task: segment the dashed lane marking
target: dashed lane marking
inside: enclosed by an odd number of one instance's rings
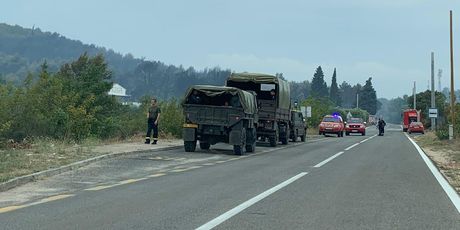
[[[346,148],[345,147],[345,151],[347,151],[355,147],[361,143],[356,143],[352,145]]]
[[[200,230],[210,230],[236,215],[251,206],[263,199],[267,197],[281,189],[287,186],[297,180],[308,174],[308,172],[302,172],[279,184],[250,199],[243,203],[228,211],[208,222],[201,226],[195,229]]]
[[[183,172],[188,171],[194,169],[200,168],[203,166],[191,166],[191,167],[179,169],[171,170],[170,172],[176,173],[179,172]]]
[[[153,178],[160,177],[166,175],[166,173],[155,173],[157,174],[153,174],[146,177]]]
[[[318,168],[324,165],[330,161],[344,153],[342,150],[341,152],[337,153],[334,155],[319,163],[314,166],[316,168]]]
[[[11,206],[0,208],[0,214],[3,213],[9,212],[12,211],[26,207],[28,206],[22,205],[17,205],[15,206]]]
[[[28,207],[36,205],[54,201],[63,199],[74,196],[74,194],[60,194],[62,195],[49,196],[51,197],[44,198],[38,201],[33,202],[28,204],[21,205],[17,205],[0,208],[0,214]]]
[[[147,179],[148,178],[140,178],[136,179],[129,179],[121,181],[116,185],[121,185],[128,184],[140,181]]]
[[[86,191],[97,191],[113,187],[119,185],[117,184],[113,184],[111,185],[102,185],[90,188],[84,189]]]

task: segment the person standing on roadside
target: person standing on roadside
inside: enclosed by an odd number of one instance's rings
[[[148,125],[146,137],[145,144],[150,144],[150,138],[153,130],[153,140],[152,144],[157,144],[158,138],[158,126],[161,113],[161,110],[157,103],[157,99],[156,98],[152,98],[151,100],[151,104],[148,111],[147,116],[147,121]]]

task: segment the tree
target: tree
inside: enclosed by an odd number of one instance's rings
[[[371,114],[376,114],[377,110],[377,105],[378,107],[376,92],[373,87],[372,84],[372,78],[370,77],[362,88],[359,93],[359,108],[363,109],[367,111]]]
[[[340,86],[340,90],[339,91],[341,99],[341,106],[345,108],[350,108],[355,107],[354,104],[355,104],[356,96],[354,89],[351,85],[344,81]]]
[[[332,81],[330,89],[330,99],[334,102],[336,106],[341,106],[341,99],[339,89],[337,84],[336,69],[334,68],[333,76],[332,77]]]
[[[314,97],[319,98],[324,97],[328,97],[328,90],[326,82],[324,80],[324,74],[322,70],[321,66],[318,66],[312,80],[311,85],[311,95]]]

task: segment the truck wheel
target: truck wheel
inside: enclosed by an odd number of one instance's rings
[[[210,143],[206,142],[201,142],[200,140],[200,149],[204,150],[208,150],[210,147]]]
[[[239,145],[235,145],[233,146],[234,154],[237,155],[244,155],[245,151],[246,139],[246,129],[244,128],[242,128],[241,133],[241,138],[240,143]]]
[[[351,134],[348,132],[345,133],[347,137],[348,136]]]
[[[301,138],[301,142],[305,142],[306,138],[306,134],[302,134],[304,135],[300,136]]]
[[[271,147],[276,147],[277,146],[277,142],[276,137],[269,137],[269,142]]]
[[[233,148],[234,154],[237,155],[244,155],[244,147],[241,145],[234,145]]]
[[[295,132],[292,139],[292,142],[296,142],[298,138],[297,134]]]
[[[365,136],[365,132],[364,133],[363,131],[362,136]]]
[[[195,152],[196,148],[196,141],[184,141],[184,146],[185,152]]]
[[[256,130],[254,129],[249,129],[247,132],[246,148],[246,152],[255,152],[256,142]]]
[[[290,134],[289,128],[286,128],[285,133],[283,137],[282,139],[281,137],[281,141],[283,145],[287,145],[289,140],[289,132]]]

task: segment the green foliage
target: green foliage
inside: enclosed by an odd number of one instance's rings
[[[362,88],[359,93],[359,107],[367,111],[371,114],[376,114],[377,110],[378,103],[377,99],[376,92],[372,85],[372,78],[369,78],[366,82],[364,86]]]
[[[441,140],[445,140],[449,139],[449,136],[448,127],[449,126],[445,125],[441,127],[439,127],[436,131],[436,136]]]
[[[307,119],[307,123],[308,127],[317,127],[321,121],[325,114],[331,114],[334,110],[334,104],[330,99],[326,98],[319,98],[309,97],[300,104],[303,106],[311,106],[312,110],[312,117]]]
[[[311,85],[311,96],[316,97],[314,98],[329,97],[327,85],[325,81],[324,80],[324,74],[322,70],[321,66],[318,66],[312,80]]]
[[[334,68],[330,90],[330,98],[337,106],[341,106],[341,102],[340,92],[337,83],[336,69]]]
[[[49,73],[46,62],[41,67],[41,71],[38,76],[30,74],[22,87],[16,87],[10,84],[0,84],[0,139],[13,139],[20,141],[28,137],[49,137],[55,139],[74,141],[80,141],[92,137],[104,139],[115,137],[125,138],[144,131],[146,124],[146,106],[139,108],[123,105],[117,101],[114,97],[107,94],[112,87],[111,78],[111,73],[101,54],[91,58],[85,54],[73,62],[63,65],[57,73]],[[183,118],[179,103],[175,100],[161,103],[163,110],[162,124],[160,128],[161,132],[169,135],[180,136],[181,132],[180,128]]]

